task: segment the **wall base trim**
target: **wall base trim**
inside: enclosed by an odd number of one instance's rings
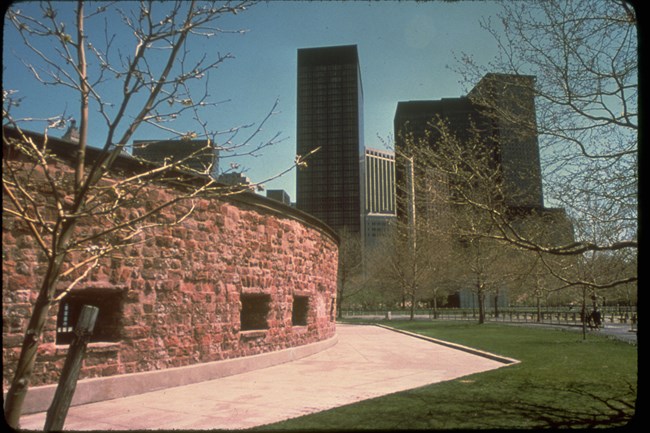
[[[167,369],[79,380],[71,405],[73,406],[135,395],[167,388],[186,385],[221,378],[292,361],[309,356],[334,346],[338,341],[338,334],[329,339],[304,345],[261,354]],[[23,407],[23,414],[47,411],[55,393],[57,384],[29,388]]]

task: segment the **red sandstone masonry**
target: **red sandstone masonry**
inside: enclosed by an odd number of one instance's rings
[[[194,214],[179,225],[148,230],[144,242],[124,249],[118,257],[107,259],[82,287],[100,290],[123,290],[119,327],[119,342],[90,343],[80,378],[97,377],[164,369],[256,354],[298,346],[330,338],[335,332],[335,305],[338,252],[336,241],[319,228],[277,213],[235,200],[197,199]],[[43,255],[35,247],[34,242],[20,222],[3,214],[3,386],[6,390],[13,374],[24,332],[44,269]],[[32,380],[32,386],[56,383],[68,348],[55,344],[57,307],[53,307],[46,326]],[[240,331],[241,293],[262,293],[270,296],[269,330],[261,331]],[[293,295],[310,296],[307,326],[292,326]],[[172,189],[150,188],[146,193],[149,200],[161,200],[174,194]],[[163,211],[159,218],[170,220],[187,205]],[[91,230],[90,221],[79,230]],[[150,207],[154,202],[150,201],[142,207]],[[133,212],[139,209],[129,208],[124,212]]]

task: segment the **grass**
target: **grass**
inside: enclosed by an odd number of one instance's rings
[[[373,430],[420,429],[506,429],[615,427],[627,425],[634,418],[637,393],[637,347],[631,344],[591,334],[583,341],[580,333],[559,330],[488,323],[481,325],[475,323],[446,321],[428,322],[403,322],[391,321],[390,326],[518,359],[521,363],[503,368],[377,398],[258,428],[260,430],[344,430],[367,429]]]

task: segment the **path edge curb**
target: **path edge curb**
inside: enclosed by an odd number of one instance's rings
[[[470,347],[438,339],[407,331],[381,324],[372,324],[375,326],[389,330],[434,343],[458,350],[459,350],[493,360],[508,365],[513,365],[522,362],[516,359],[507,357],[489,352],[484,351]]]

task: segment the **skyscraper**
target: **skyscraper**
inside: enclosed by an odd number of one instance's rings
[[[308,159],[308,167],[297,171],[296,207],[317,217],[338,231],[346,228],[348,232],[360,234],[362,230],[362,190],[360,167],[363,156],[363,94],[357,49],[355,45],[298,49],[297,88],[297,154],[305,155],[317,148],[320,149]]]
[[[395,215],[395,157],[394,152],[381,150],[366,147],[365,152],[364,172],[365,184],[365,213],[382,214]]]
[[[458,139],[459,146],[471,147],[475,132],[482,145],[477,148],[484,152],[485,162],[499,174],[491,178],[497,188],[477,189],[477,193],[493,194],[491,199],[503,206],[511,227],[517,227],[518,234],[550,245],[570,242],[573,238],[573,229],[564,209],[544,208],[541,168],[534,99],[534,76],[486,74],[466,96],[436,100],[398,102],[394,120],[396,147],[396,170],[398,206],[398,217],[404,221],[409,214],[406,205],[412,203],[412,192],[403,187],[409,183],[406,169],[407,135],[418,141],[424,138],[424,144],[435,152],[442,152],[439,140],[441,136],[432,126],[439,119],[445,121],[450,133]],[[443,215],[466,216],[466,208],[454,206],[449,184],[453,181],[442,173],[427,173],[428,167],[418,171],[416,166],[415,213],[436,228],[447,223]],[[456,275],[457,293],[451,297],[450,305],[471,309],[477,303],[471,288],[476,277],[467,266],[464,275]],[[467,248],[467,239],[460,233],[443,226],[449,239],[463,249]],[[508,286],[503,281],[499,297],[503,303]]]
[[[510,208],[543,208],[541,169],[537,135],[535,131],[534,84],[534,77],[530,76],[495,74],[486,74],[467,96],[429,101],[411,101],[398,103],[394,123],[397,150],[404,147],[404,132],[412,133],[415,139],[423,138],[430,122],[438,117],[447,121],[450,131],[462,141],[469,137],[471,128],[475,127],[481,133],[481,137],[490,148],[494,162],[501,172],[504,204]],[[397,163],[397,179],[402,178],[401,168],[402,164]],[[429,145],[435,148],[435,138],[430,137]],[[514,112],[518,118],[517,123],[513,123]]]
[[[496,137],[503,179],[506,205],[512,207],[535,208],[544,208],[541,167],[534,98],[535,76],[490,73],[485,75],[470,92],[468,96],[474,103],[479,106],[492,125],[490,132]]]
[[[395,157],[393,152],[370,148],[366,148],[363,169],[363,176],[365,180],[364,197],[364,222],[363,226],[364,234],[364,251],[376,246],[381,238],[387,235],[392,223],[396,219],[395,182]]]

